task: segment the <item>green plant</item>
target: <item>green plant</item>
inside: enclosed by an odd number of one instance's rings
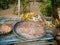
[[[60,0],[57,0],[57,3],[60,3]]]
[[[23,9],[23,13],[26,13],[27,11],[27,7],[29,3],[29,1],[27,0],[21,0],[21,5]]]
[[[49,0],[45,0],[41,3],[40,7],[40,11],[43,15],[50,16],[51,16],[51,10],[50,12],[51,6],[52,8],[51,1]]]
[[[57,0],[57,3],[60,8],[60,0]]]
[[[0,0],[0,7],[3,9],[7,9],[9,6],[9,4],[7,0]]]

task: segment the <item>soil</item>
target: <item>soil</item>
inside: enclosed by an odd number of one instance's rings
[[[13,13],[13,12],[15,5],[11,5],[13,6],[9,6],[11,7],[5,10],[0,9],[0,16],[8,16],[6,17],[13,16],[18,16],[14,14]],[[34,5],[33,2],[31,2],[30,5],[30,11],[35,13],[35,15],[39,15],[40,14],[40,10],[38,4],[38,2],[34,2]]]

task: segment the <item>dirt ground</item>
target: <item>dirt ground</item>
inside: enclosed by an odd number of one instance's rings
[[[13,11],[15,6],[13,5],[11,6],[9,7],[11,8],[4,10],[0,9],[0,16],[8,16],[6,17],[13,16],[18,16],[14,14],[13,15]],[[40,14],[40,10],[38,4],[38,2],[34,2],[34,5],[33,2],[31,2],[30,5],[30,11],[35,13],[35,15],[39,15]]]
[[[14,15],[13,12],[15,6],[12,5],[12,7],[11,5],[9,9],[5,9],[5,10],[0,9],[0,16],[5,16],[3,17],[8,16],[6,17],[12,16],[16,16],[18,15]]]

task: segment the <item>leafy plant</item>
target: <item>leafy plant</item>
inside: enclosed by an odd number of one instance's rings
[[[29,1],[27,0],[21,0],[21,5],[23,9],[23,13],[26,13],[27,11],[27,7],[29,3]]]
[[[59,7],[60,5],[60,0],[57,0],[57,3]]]
[[[7,9],[9,6],[9,4],[7,0],[0,0],[0,7],[3,9]]]
[[[44,0],[40,6],[40,11],[42,14],[47,16],[51,16],[51,11],[50,13],[51,6],[52,8],[51,1],[49,0]]]
[[[60,3],[60,0],[57,0],[57,3]]]

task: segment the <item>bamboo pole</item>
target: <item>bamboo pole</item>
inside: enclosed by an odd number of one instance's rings
[[[18,0],[18,17],[20,17],[20,0]]]

